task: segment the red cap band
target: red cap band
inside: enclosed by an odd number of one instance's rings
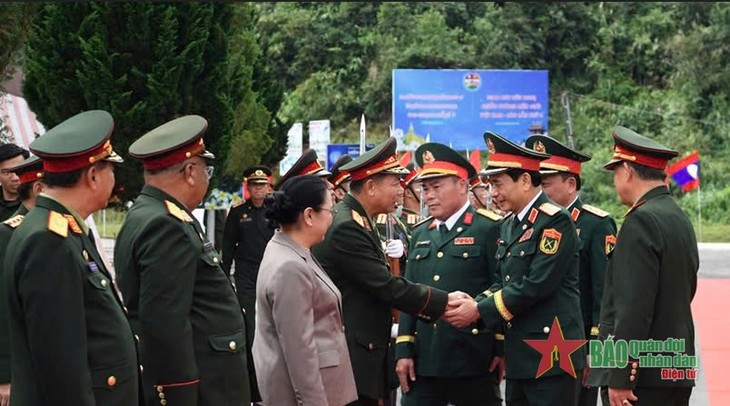
[[[436,174],[451,175],[456,176],[463,179],[467,179],[468,175],[467,169],[449,162],[443,161],[433,161],[435,162],[428,163],[424,165],[420,173],[422,177],[429,174]]]
[[[332,181],[331,183],[336,187],[341,183],[346,180],[351,176],[348,172],[341,172],[337,174],[337,175]]]
[[[319,162],[315,160],[311,163],[302,169],[297,175],[297,176],[313,174],[320,171],[324,169],[320,164]]]
[[[643,154],[635,151],[629,150],[619,145],[615,145],[614,150],[613,159],[615,159],[633,162],[649,167],[661,170],[665,170],[668,160],[669,159],[658,158]]]
[[[160,170],[184,161],[205,151],[205,146],[202,138],[195,142],[161,156],[156,156],[150,159],[146,159],[142,158],[142,162],[144,169],[149,171]]]
[[[349,172],[353,181],[358,181],[386,170],[389,169],[400,166],[399,162],[395,154],[393,154],[384,160],[367,167],[352,171]]]
[[[539,171],[540,167],[540,160],[529,158],[524,156],[502,153],[490,153],[487,165],[491,167],[501,167],[522,169],[528,171]]]
[[[113,150],[109,140],[108,140],[96,148],[77,156],[69,157],[55,157],[44,155],[43,158],[43,163],[44,171],[50,173],[60,173],[69,172],[84,168],[102,160],[112,154]]]
[[[554,155],[548,159],[540,163],[541,168],[573,173],[579,175],[581,170],[581,162],[569,159],[564,157]]]
[[[18,174],[20,184],[24,184],[32,182],[37,180],[42,179],[44,174],[42,170],[36,170],[32,171],[29,171]]]

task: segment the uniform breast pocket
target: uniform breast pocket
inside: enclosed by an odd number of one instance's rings
[[[423,260],[429,257],[430,253],[430,247],[415,247],[410,253],[408,257],[408,262],[415,262]]]
[[[531,260],[535,253],[537,248],[536,242],[529,241],[524,243],[518,244],[509,249],[506,255],[508,258],[517,259],[527,260]]]
[[[95,272],[90,272],[87,277],[87,279],[92,286],[97,289],[101,291],[107,291],[110,287],[110,283],[109,279],[104,276],[101,272],[97,271]]]
[[[245,331],[242,329],[231,333],[219,335],[213,335],[208,338],[211,347],[215,352],[230,353],[237,353],[243,350],[246,344]]]
[[[459,258],[463,260],[478,259],[481,255],[479,246],[457,246],[452,247],[449,251],[450,256],[455,259]]]
[[[94,391],[104,393],[120,390],[126,387],[125,383],[129,381],[134,377],[137,366],[128,361],[109,366],[98,367],[91,370],[91,378]]]
[[[201,261],[210,267],[217,267],[221,264],[221,260],[218,254],[215,250],[202,254]]]

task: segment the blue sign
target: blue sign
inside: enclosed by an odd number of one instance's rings
[[[327,164],[326,166],[328,171],[331,170],[336,161],[343,155],[350,155],[353,159],[358,157],[360,155],[359,148],[360,148],[359,144],[327,144]],[[367,151],[374,148],[375,144],[366,144],[365,149]]]
[[[530,134],[530,128],[541,126],[544,133],[548,130],[548,72],[544,70],[469,70],[395,69],[392,74],[393,92],[393,134],[399,141],[399,150],[412,150],[427,140],[448,145],[457,150],[485,149],[483,137],[484,131],[492,131],[520,145]]]

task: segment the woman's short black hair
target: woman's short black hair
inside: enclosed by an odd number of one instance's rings
[[[264,202],[266,210],[265,214],[275,228],[281,225],[288,225],[296,223],[300,213],[309,207],[315,208],[319,208],[324,202],[328,193],[328,185],[319,177],[312,175],[303,175],[294,177],[285,181],[276,192],[266,197]]]

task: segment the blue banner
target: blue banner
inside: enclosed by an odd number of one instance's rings
[[[327,144],[327,156],[326,167],[329,172],[337,160],[342,156],[347,154],[351,156],[353,159],[359,157],[359,144]],[[367,151],[374,148],[375,144],[367,144],[364,149]]]
[[[392,75],[393,134],[399,140],[399,150],[412,150],[428,140],[448,145],[457,150],[485,149],[483,133],[490,130],[520,144],[530,135],[530,128],[540,127],[547,134],[548,126],[548,72],[544,70],[469,70],[395,69]]]

